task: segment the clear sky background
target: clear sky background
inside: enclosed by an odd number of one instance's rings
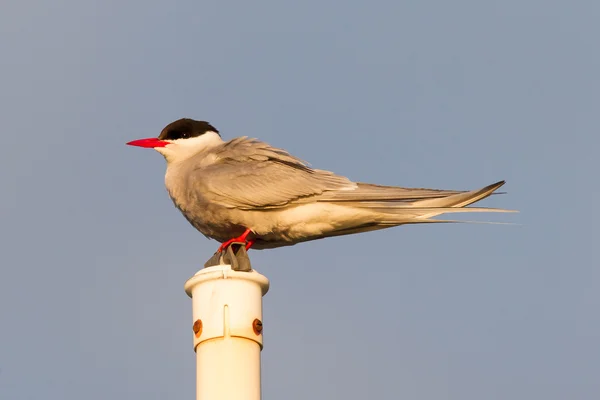
[[[195,231],[174,208],[163,187],[164,161],[159,154],[123,145],[129,140],[157,135],[166,124],[181,117],[209,120],[227,139],[248,134],[283,148],[321,168],[334,170],[354,180],[393,185],[471,190],[505,178],[507,193],[480,204],[521,210],[521,214],[464,215],[465,219],[513,222],[518,226],[466,225],[413,226],[251,253],[253,266],[272,281],[264,303],[263,399],[596,399],[600,390],[600,300],[599,217],[600,3],[596,1],[509,0],[505,1],[260,1],[208,2],[186,1],[3,1],[0,16],[1,193],[0,200],[0,399],[192,399],[195,392],[195,360],[192,348],[191,304],[182,287],[218,246]]]

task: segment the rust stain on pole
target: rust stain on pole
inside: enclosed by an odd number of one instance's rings
[[[261,334],[263,330],[263,326],[262,321],[261,321],[258,319],[254,319],[252,326],[255,334],[258,335],[260,335]]]
[[[199,338],[202,333],[202,331],[203,325],[201,320],[199,319],[195,321],[193,325],[193,330],[196,338]]]

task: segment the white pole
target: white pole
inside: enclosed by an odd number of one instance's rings
[[[246,272],[232,270],[230,265],[219,265],[202,269],[185,283],[185,291],[192,299],[194,342],[197,364],[197,400],[261,400],[260,354],[263,346],[262,323],[262,298],[270,288],[268,279],[254,270]]]

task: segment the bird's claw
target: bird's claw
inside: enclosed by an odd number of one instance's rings
[[[203,266],[208,267],[220,265],[230,265],[232,270],[237,271],[248,272],[252,270],[250,260],[246,250],[247,242],[232,242],[222,251],[217,251]]]

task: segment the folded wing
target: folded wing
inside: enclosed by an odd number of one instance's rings
[[[209,200],[228,208],[235,208],[243,210],[262,210],[282,208],[292,205],[320,202],[332,203],[352,207],[368,209],[390,215],[398,214],[416,216],[426,218],[448,212],[455,212],[460,208],[487,197],[505,183],[502,181],[472,192],[416,188],[405,188],[352,182],[348,178],[326,171],[310,168],[307,163],[291,155],[284,150],[276,148],[258,140],[241,137],[228,142],[216,151],[216,161],[209,166],[205,166],[196,170],[194,175]],[[461,211],[505,211],[498,209],[470,208]],[[394,217],[388,222],[394,224]]]

